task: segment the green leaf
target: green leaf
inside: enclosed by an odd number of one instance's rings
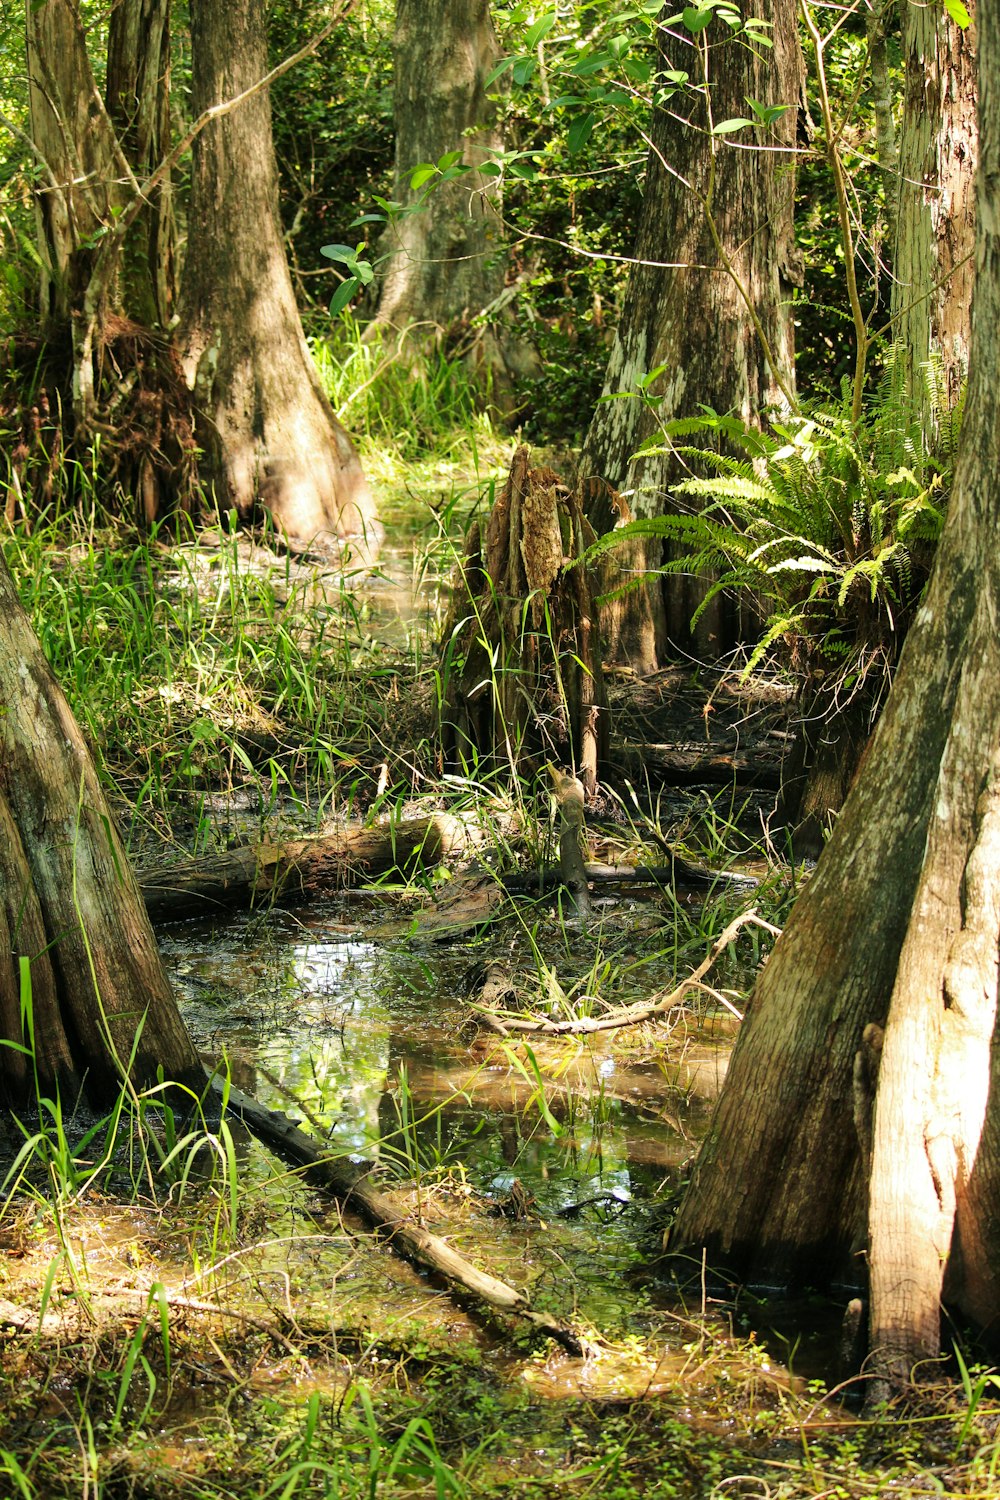
[[[690,34],[698,34],[708,26],[712,18],[712,11],[708,9],[702,9],[698,7],[686,7],[682,13],[682,23]]]
[[[344,281],[336,290],[329,304],[329,313],[331,317],[336,317],[344,308],[360,287],[361,283],[359,277],[353,276]]]
[[[339,244],[323,245],[319,252],[325,257],[337,262],[353,265],[357,257],[357,251],[355,247]]]
[[[967,29],[971,23],[971,15],[961,0],[944,0],[944,6],[949,18],[961,29]]]
[[[567,133],[567,145],[570,155],[575,154],[582,149],[589,139],[595,125],[595,116],[590,113],[574,120]]]
[[[534,59],[530,57],[523,57],[516,60],[513,69],[513,77],[516,84],[520,87],[525,87],[532,77],[536,69],[536,64]]]
[[[648,84],[652,75],[652,66],[643,59],[628,58],[623,63],[623,70],[628,78],[640,85]]]
[[[446,153],[439,158],[437,164],[438,170],[443,173],[461,161],[463,154],[461,150],[455,150]]]
[[[503,74],[513,67],[516,59],[513,55],[501,60],[490,72],[485,80],[484,88],[488,89],[503,76]]]
[[[436,164],[424,163],[417,166],[413,171],[410,178],[410,186],[413,191],[417,191],[431,179],[439,174]]]
[[[715,125],[712,130],[712,136],[719,136],[733,132],[755,123],[750,119],[743,117],[735,117],[723,121]]]
[[[534,49],[543,38],[552,30],[556,20],[556,13],[552,11],[544,15],[530,27],[524,38],[524,46],[528,50]]]

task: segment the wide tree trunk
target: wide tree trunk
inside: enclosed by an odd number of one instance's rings
[[[803,67],[794,0],[751,0],[743,15],[771,21],[774,49],[759,54],[736,40],[708,47],[711,117],[701,94],[677,94],[654,114],[636,255],[604,385],[605,400],[598,406],[583,449],[581,477],[596,476],[624,494],[633,518],[656,516],[671,507],[670,485],[690,474],[667,452],[637,453],[667,420],[699,414],[703,404],[755,424],[768,406],[783,405],[794,380],[791,288],[802,280],[793,227],[794,165],[797,108],[802,89]],[[615,612],[601,612],[608,656],[654,671],[666,636],[687,643],[690,619],[704,592],[699,580],[670,578],[665,617],[658,580],[625,596]],[[696,644],[715,658],[741,635],[736,609],[721,597],[701,617]],[[768,129],[738,137],[706,135],[711,124],[746,115],[748,96],[763,105],[786,105],[786,111]],[[627,555],[610,554],[613,570],[605,582],[612,587],[658,563],[660,544],[631,546]],[[695,83],[697,45],[673,58],[674,38],[663,37],[664,67],[689,70]],[[642,400],[635,398],[641,382],[660,366],[663,371]],[[595,530],[607,529],[610,517],[599,503],[594,508]],[[715,39],[727,28],[713,21],[707,35]]]
[[[828,1274],[863,1276],[865,1243],[871,1291],[871,1368],[878,1394],[908,1379],[921,1362],[939,1353],[942,1292],[983,1325],[993,1324],[1000,1294],[1000,1092],[995,1071],[997,966],[1000,941],[1000,492],[995,460],[1000,442],[1000,406],[994,374],[1000,351],[1000,226],[985,212],[979,222],[970,386],[953,498],[927,598],[911,630],[894,689],[864,766],[818,867],[755,990],[718,1109],[678,1218],[672,1243],[751,1278],[817,1280]],[[982,182],[991,193],[1000,171],[1000,33],[983,24],[981,82]],[[1000,21],[996,0],[984,0],[983,15]]]
[[[978,157],[978,132],[976,114],[976,26],[961,30],[942,7],[931,7],[909,0],[902,15],[905,88],[899,167],[899,190],[892,304],[894,338],[900,343],[907,383],[926,414],[929,434],[935,429],[937,414],[930,408],[923,368],[932,357],[940,361],[941,399],[946,411],[955,405],[968,372],[971,297],[974,278],[972,255],[975,239],[975,175]]]
[[[126,1074],[139,1086],[156,1083],[159,1067],[165,1078],[201,1088],[205,1074],[178,1012],[139,892],[83,739],[37,641],[5,565],[0,560],[0,951],[0,1038],[11,1045],[0,1048],[0,1088],[8,1102],[25,1103],[39,1089],[50,1098],[57,1087],[67,1105],[83,1090],[97,1106],[114,1100]],[[33,1043],[34,1059],[21,1049]]]
[[[293,541],[332,548],[348,547],[354,560],[368,560],[377,550],[380,534],[374,500],[349,437],[337,421],[323,391],[308,350],[295,300],[278,216],[277,181],[268,90],[258,86],[267,72],[265,0],[193,0],[191,7],[192,59],[192,107],[195,114],[253,89],[243,103],[208,124],[194,143],[187,247],[182,288],[184,357],[200,414],[199,433],[204,451],[202,473],[221,508],[232,507],[245,516],[259,502]]]
[[[380,273],[380,297],[374,325],[391,331],[402,353],[449,335],[465,335],[471,361],[502,388],[511,389],[511,379],[530,364],[530,356],[505,328],[498,312],[492,325],[472,328],[472,320],[497,301],[504,289],[506,268],[499,178],[481,175],[480,168],[504,144],[496,107],[489,97],[485,83],[501,55],[487,0],[397,0],[394,37],[395,172],[392,198],[404,208],[382,237],[378,250],[386,259]],[[447,180],[410,184],[416,167],[435,164],[451,152],[469,169]]]

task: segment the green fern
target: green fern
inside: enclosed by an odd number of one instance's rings
[[[934,453],[928,452],[919,407],[907,394],[891,359],[876,398],[858,424],[851,421],[848,396],[839,410],[818,408],[774,424],[763,434],[711,411],[669,423],[645,451],[670,451],[701,474],[673,487],[674,501],[691,507],[677,513],[634,521],[599,539],[589,554],[596,557],[628,537],[657,536],[672,544],[663,572],[707,574],[714,578],[692,624],[720,592],[745,591],[753,593],[766,614],[762,633],[747,662],[747,674],[774,655],[810,668],[835,669],[838,683],[860,684],[877,666],[884,680],[871,686],[880,699],[929,571],[933,548],[941,532],[957,443],[962,404],[950,409],[939,363],[927,365],[925,401],[936,436]]]

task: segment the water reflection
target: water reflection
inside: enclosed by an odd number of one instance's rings
[[[720,1085],[726,1064],[717,1044],[689,1037],[658,1062],[614,1054],[609,1038],[537,1040],[528,1059],[471,1026],[464,993],[470,956],[460,950],[361,940],[342,920],[343,912],[332,903],[302,919],[283,914],[233,919],[222,928],[192,926],[169,933],[162,946],[198,1044],[211,1054],[232,1053],[257,1070],[256,1093],[272,1106],[302,1115],[339,1150],[376,1159],[387,1170],[409,1179],[463,1175],[477,1189],[502,1200],[518,1181],[543,1217],[560,1215],[586,1203],[610,1212],[636,1194],[647,1195],[689,1156]]]

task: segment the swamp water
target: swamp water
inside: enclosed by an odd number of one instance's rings
[[[695,967],[730,913],[719,915],[707,937],[671,898],[599,904],[587,933],[558,922],[550,910],[493,926],[483,939],[442,945],[413,929],[414,908],[390,893],[354,894],[300,909],[167,927],[159,934],[164,957],[198,1046],[265,1103],[301,1119],[333,1151],[372,1161],[407,1211],[481,1267],[528,1293],[533,1303],[592,1332],[599,1351],[575,1360],[506,1319],[459,1304],[231,1123],[182,1163],[182,1184],[166,1207],[140,1188],[132,1204],[117,1202],[113,1184],[71,1192],[53,1219],[30,1210],[4,1229],[8,1307],[30,1306],[31,1273],[63,1352],[50,1363],[27,1349],[8,1403],[18,1453],[30,1452],[42,1478],[8,1492],[43,1497],[244,1497],[532,1494],[701,1496],[769,1492],[767,1478],[742,1480],[781,1455],[803,1414],[798,1385],[764,1345],[730,1338],[730,1315],[697,1288],[689,1312],[657,1265],[662,1228],[655,1195],[695,1151],[723,1077],[734,1025],[724,1010],[682,1010],[639,1036],[534,1041],[514,1049],[477,1023],[472,1005],[485,965],[502,959],[522,978],[529,1007],[559,1006],[558,982],[613,1004],[645,998]],[[371,645],[429,635],[423,603],[402,553],[358,608]],[[722,980],[746,987],[747,958]],[[0,1473],[15,1476],[4,1429]]]
[[[577,1360],[465,1307],[340,1216],[336,1206],[295,1185],[260,1147],[245,1141],[241,1174],[253,1184],[244,1214],[254,1231],[246,1252],[228,1256],[226,1297],[258,1314],[281,1311],[326,1352],[306,1360],[271,1353],[254,1371],[249,1387],[295,1406],[316,1393],[336,1401],[360,1372],[392,1385],[406,1409],[430,1416],[437,1442],[461,1448],[490,1436],[481,1479],[511,1485],[522,1465],[527,1493],[589,1448],[602,1454],[636,1402],[659,1423],[680,1420],[709,1445],[732,1425],[721,1413],[735,1381],[750,1417],[759,1404],[768,1429],[794,1382],[763,1347],[729,1344],[727,1314],[716,1316],[713,1339],[688,1318],[673,1283],[657,1277],[659,1222],[653,1200],[697,1145],[724,1075],[734,1026],[728,1013],[680,1011],[643,1037],[541,1038],[515,1048],[477,1024],[472,1006],[483,965],[503,947],[520,974],[532,958],[546,980],[543,927],[448,946],[422,940],[389,896],[354,896],[298,910],[167,928],[160,943],[190,1027],[208,1056],[228,1056],[237,1083],[326,1138],[332,1151],[376,1162],[381,1180],[431,1229],[480,1266],[529,1293],[533,1303],[594,1331],[602,1345],[597,1356]],[[597,942],[631,953],[637,940],[650,954],[615,1001],[624,1003],[676,982],[661,915],[652,903],[601,903],[589,932],[573,931],[548,918],[548,943],[561,934],[547,971],[584,972]],[[641,1473],[660,1445],[653,1436],[614,1463]],[[709,1493],[676,1479],[662,1493]]]

